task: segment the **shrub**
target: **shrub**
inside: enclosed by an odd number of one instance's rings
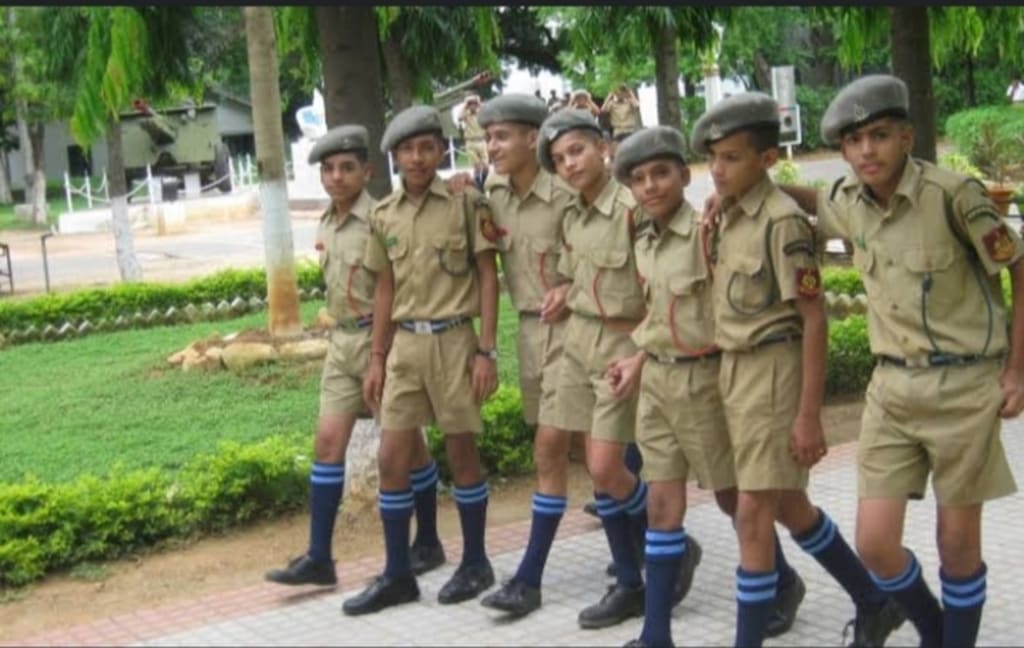
[[[113,319],[120,315],[128,316],[137,311],[148,313],[151,309],[165,310],[170,307],[181,308],[191,303],[197,305],[206,302],[217,303],[222,300],[230,301],[235,298],[266,297],[266,274],[263,268],[246,269],[226,269],[210,275],[179,284],[153,282],[121,283],[110,287],[85,289],[66,293],[55,293],[23,300],[0,302],[0,331],[22,329],[32,325],[40,329],[47,325],[58,327],[67,322],[75,325],[85,320]],[[311,262],[296,263],[297,280],[300,289],[325,288],[320,266]]]
[[[822,269],[822,280],[825,290],[838,294],[844,294],[852,296],[863,294],[865,290],[858,271],[854,268],[831,266],[827,266]]]
[[[801,173],[799,164],[793,160],[785,159],[781,159],[773,166],[771,174],[773,182],[777,184],[793,185],[797,185],[801,184]]]
[[[825,394],[830,395],[861,392],[866,388],[875,364],[868,342],[866,319],[861,316],[851,316],[839,321],[830,321],[826,371]]]
[[[835,93],[835,89],[830,87],[814,87],[798,85],[796,89],[796,99],[800,106],[801,116],[802,140],[801,149],[806,150],[814,150],[827,147],[820,135],[820,127],[821,119],[828,105]]]
[[[1019,166],[1024,157],[1024,112],[1011,106],[1005,105],[975,108],[954,113],[946,120],[946,134],[958,151],[967,157],[971,164],[979,169],[990,179],[1000,182],[1019,178],[1010,177],[1015,171],[1019,173]]]

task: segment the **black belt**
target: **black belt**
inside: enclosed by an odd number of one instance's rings
[[[335,328],[347,331],[352,331],[365,329],[372,326],[373,320],[372,315],[357,318],[337,321],[335,325]]]
[[[707,353],[698,355],[676,356],[664,356],[645,351],[647,357],[659,363],[666,364],[684,364],[713,359],[722,355],[721,348]]]
[[[890,365],[905,368],[921,368],[951,366],[961,366],[973,364],[981,361],[998,359],[998,356],[967,355],[958,355],[943,353],[931,352],[925,358],[917,359],[908,359],[882,354],[875,356],[880,365]]]
[[[419,334],[438,334],[465,324],[470,322],[472,318],[465,316],[441,320],[403,320],[398,322],[398,326],[402,329],[411,332]]]
[[[784,334],[770,335],[754,344],[752,348],[758,348],[772,344],[788,342],[800,340],[802,337],[802,333],[788,333]]]

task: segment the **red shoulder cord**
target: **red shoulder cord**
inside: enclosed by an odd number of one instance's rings
[[[354,266],[349,266],[350,270],[348,274],[348,278],[346,288],[346,301],[351,311],[357,314],[357,318],[361,319],[371,316],[372,312],[368,314],[360,311],[356,305],[351,292],[352,282],[355,275],[362,269],[360,265],[352,265]]]
[[[677,334],[677,330],[675,320],[675,305],[680,296],[673,296],[669,306],[669,321],[670,329],[674,346],[688,356],[699,357],[710,354],[719,350],[719,347],[713,343],[698,349],[693,349],[689,347],[682,342]],[[708,237],[705,228],[702,223],[699,229],[699,234],[701,241],[701,246],[702,256],[708,272],[709,280],[713,278],[713,265]]]
[[[591,287],[592,294],[599,313],[602,320],[607,320],[608,318],[599,297],[597,290],[597,283],[605,268],[599,268],[595,274]],[[634,209],[632,208],[627,210],[626,214],[628,235],[631,247],[635,240],[636,228],[634,217]],[[641,284],[641,277],[638,269],[634,265],[634,269],[636,276],[637,283]]]

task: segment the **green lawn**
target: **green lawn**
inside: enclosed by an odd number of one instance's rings
[[[157,466],[175,471],[195,455],[214,449],[220,440],[254,441],[275,433],[311,435],[318,408],[319,362],[300,367],[266,367],[238,376],[229,373],[187,374],[165,363],[166,356],[213,332],[222,334],[267,324],[264,312],[236,320],[100,334],[69,342],[19,345],[0,352],[0,393],[4,394],[2,417],[3,460],[0,464],[0,482],[17,481],[32,473],[45,481],[66,481],[84,473],[105,474],[118,462],[126,468]],[[500,376],[501,382],[517,386],[515,344],[516,314],[503,294],[499,324]],[[319,301],[302,304],[303,321],[310,321],[323,303]]]

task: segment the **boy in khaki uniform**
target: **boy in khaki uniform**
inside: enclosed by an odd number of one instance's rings
[[[780,576],[775,564],[772,535],[776,516],[790,530],[795,540],[839,582],[856,604],[855,644],[879,646],[904,619],[897,605],[877,588],[828,515],[810,503],[806,493],[808,470],[827,452],[820,417],[823,393],[826,340],[826,322],[812,228],[796,204],[772,184],[767,171],[778,157],[779,123],[777,102],[763,93],[751,92],[730,96],[714,106],[696,122],[690,143],[695,151],[709,155],[709,170],[721,200],[721,216],[712,245],[715,268],[714,295],[715,343],[723,349],[719,383],[733,453],[739,493],[736,521],[741,563],[737,570],[737,646],[761,646]]]
[[[981,556],[982,503],[1017,491],[1000,438],[1000,418],[1017,417],[1024,405],[1024,251],[1017,232],[1005,225],[979,182],[912,157],[913,129],[908,120],[908,93],[904,82],[890,75],[870,75],[851,82],[832,100],[822,119],[823,140],[840,148],[852,171],[826,191],[787,187],[806,209],[817,212],[822,238],[841,237],[853,243],[853,256],[868,295],[868,328],[871,351],[879,359],[868,386],[858,451],[858,494],[857,545],[877,584],[899,601],[918,630],[923,646],[973,646],[977,638],[986,591],[986,565]],[[930,591],[914,554],[901,544],[907,500],[922,498],[930,472],[937,503],[937,534],[943,607]],[[1011,334],[998,278],[1001,270],[1009,268],[1013,289]]]
[[[534,454],[539,486],[532,500],[533,515],[528,546],[514,577],[480,601],[485,606],[517,616],[524,616],[541,606],[541,579],[546,560],[565,509],[568,486],[569,433],[558,428],[555,388],[566,322],[542,320],[541,313],[547,291],[565,280],[555,272],[561,252],[561,222],[572,193],[558,178],[539,166],[536,151],[539,128],[549,113],[542,99],[530,95],[510,93],[485,101],[478,114],[479,125],[486,130],[489,154],[497,172],[488,179],[489,199],[496,222],[497,243],[511,300],[518,313],[517,347],[524,420],[535,426]]]
[[[371,174],[368,158],[369,134],[361,125],[342,125],[330,130],[317,141],[309,155],[309,163],[319,163],[321,181],[332,202],[321,218],[315,243],[327,290],[327,311],[335,323],[321,377],[320,408],[315,444],[315,456],[310,479],[310,538],[307,552],[289,563],[286,568],[271,570],[265,576],[267,580],[288,585],[314,584],[333,585],[337,582],[332,556],[331,545],[336,514],[343,494],[345,453],[356,418],[370,415],[363,398],[362,384],[369,357],[375,275],[364,266],[366,243],[370,233],[368,218],[374,202],[365,189]],[[433,480],[416,501],[417,539],[422,547],[440,547],[436,529],[436,469],[434,465]],[[423,438],[417,437],[416,454],[420,465],[429,460]]]
[[[468,97],[458,115],[458,120],[462,128],[467,155],[474,168],[473,177],[477,187],[482,190],[488,174],[488,167],[489,161],[484,128],[479,122],[478,114],[481,107],[481,98],[475,94]]]
[[[698,214],[683,195],[691,174],[685,160],[685,140],[676,128],[661,126],[641,130],[621,142],[614,160],[615,177],[630,188],[643,213],[644,226],[635,243],[635,253],[647,307],[647,316],[631,335],[640,350],[631,357],[615,361],[608,370],[614,393],[621,398],[639,390],[636,436],[642,452],[649,489],[648,504],[649,526],[646,536],[646,587],[644,627],[639,638],[627,646],[671,646],[671,598],[681,563],[692,562],[681,571],[691,576],[702,551],[681,525],[686,511],[686,482],[692,471],[700,487],[713,489],[719,508],[732,519],[736,508],[736,482],[732,453],[718,386],[721,349],[715,345],[711,278]],[[766,636],[784,633],[792,624],[799,598],[780,592]],[[801,598],[804,586],[787,562],[775,536],[776,565]],[[680,584],[686,591],[690,582]]]
[[[372,235],[369,239],[365,265],[379,275],[374,298],[374,320],[370,364],[364,383],[364,398],[379,415],[382,429],[379,454],[381,518],[383,522],[387,556],[385,569],[363,593],[343,603],[346,615],[364,614],[419,598],[419,590],[410,563],[408,537],[414,494],[409,473],[413,465],[419,428],[436,421],[444,434],[464,540],[462,563],[437,595],[442,605],[471,599],[495,582],[484,546],[487,494],[474,435],[482,431],[479,406],[497,387],[495,338],[497,315],[497,276],[494,255],[494,225],[486,200],[472,188],[454,196],[435,172],[445,153],[439,114],[433,107],[413,106],[396,115],[382,137],[381,149],[394,155],[402,176],[402,186],[380,202],[371,213]],[[481,315],[479,339],[473,329],[472,317]]]
[[[608,362],[637,351],[628,334],[644,316],[643,292],[637,278],[632,246],[637,224],[632,220],[635,203],[627,189],[611,178],[604,161],[608,149],[596,119],[585,111],[567,109],[550,116],[541,127],[538,157],[546,170],[557,173],[576,191],[563,222],[563,251],[556,270],[570,281],[551,289],[542,309],[542,318],[558,318],[566,307],[570,310],[557,389],[560,420],[567,430],[587,432],[587,466],[594,484],[595,498],[614,562],[616,581],[598,603],[581,611],[578,621],[583,629],[611,626],[643,612],[644,588],[635,549],[646,530],[646,484],[628,470],[623,461],[625,445],[633,440],[636,398],[618,399],[613,395],[605,377]]]

